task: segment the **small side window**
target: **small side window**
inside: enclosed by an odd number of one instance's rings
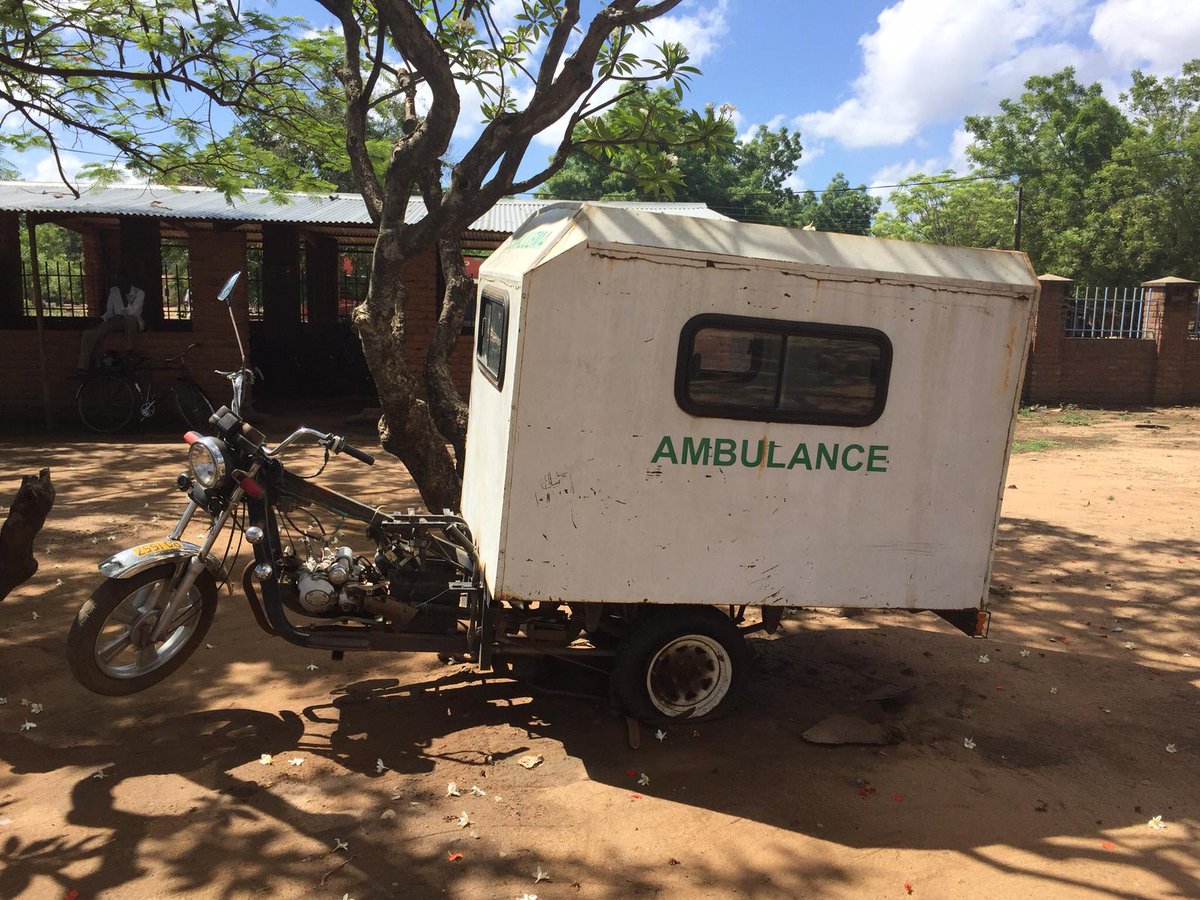
[[[879,419],[885,405],[893,349],[886,335],[877,329],[704,314],[687,322],[681,335],[676,378],[676,398],[680,407],[692,415],[751,420],[837,425],[866,426]]]
[[[499,295],[485,290],[480,300],[478,333],[476,348],[476,358],[478,367],[493,385],[500,389],[503,385],[507,330],[507,304],[505,299]]]

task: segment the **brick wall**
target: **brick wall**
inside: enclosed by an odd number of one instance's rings
[[[230,394],[228,382],[212,373],[214,369],[232,369],[238,365],[238,356],[227,308],[214,298],[229,272],[245,270],[245,235],[235,232],[193,231],[189,236],[189,262],[191,270],[192,316],[190,331],[151,330],[138,335],[137,351],[156,362],[182,351],[193,341],[202,345],[188,353],[188,367],[217,406],[227,402]],[[0,329],[0,419],[12,417],[38,418],[43,407],[37,345],[37,332],[31,327]],[[409,291],[406,358],[415,373],[423,371],[424,358],[436,318],[438,304],[436,255],[432,252],[410,262],[404,274]],[[67,421],[75,423],[75,391],[79,383],[75,371],[81,331],[57,324],[44,332],[51,405]],[[460,338],[452,358],[452,374],[463,396],[467,397],[472,361],[470,336]],[[244,278],[234,293],[234,308],[244,339],[249,337],[247,285]],[[91,239],[98,255],[115,263],[118,256],[116,249],[96,235]],[[97,350],[121,346],[119,337],[107,337]],[[95,297],[105,297],[107,286],[96,275]]]
[[[1200,401],[1200,341],[1189,339],[1187,332],[1198,283],[1176,278],[1165,278],[1143,283],[1147,291],[1145,323],[1154,336],[1146,339],[1069,338],[1064,335],[1064,311],[1069,301],[1072,280],[1049,274],[1042,277],[1025,392],[1026,400],[1045,403],[1069,402],[1096,405],[1166,405]]]

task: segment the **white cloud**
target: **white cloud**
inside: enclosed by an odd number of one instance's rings
[[[882,167],[873,174],[869,182],[869,186],[878,185],[895,185],[907,177],[918,174],[929,176],[938,175],[945,167],[945,160],[938,157],[932,157],[924,160],[909,159],[908,161],[890,164]],[[889,188],[880,190],[890,192],[893,188]]]
[[[53,154],[48,151],[31,166],[27,164],[23,170],[24,177],[28,180],[43,182],[59,182],[63,179],[60,174]],[[59,156],[63,171],[69,181],[74,181],[84,163],[81,158],[68,152],[60,152]]]
[[[1096,11],[1089,33],[1108,57],[1125,68],[1141,67],[1157,74],[1176,72],[1183,63],[1200,54],[1200,2],[1196,0],[1104,0]]]
[[[876,30],[859,38],[863,54],[863,70],[852,86],[851,96],[835,108],[796,117],[804,134],[836,139],[848,147],[899,145],[915,137],[925,125],[961,116],[964,112],[989,106],[1000,98],[1018,93],[1027,76],[1084,61],[1083,52],[1055,40],[1076,25],[1086,10],[1086,0],[900,0],[879,14]]]

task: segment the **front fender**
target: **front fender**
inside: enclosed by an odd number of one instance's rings
[[[105,577],[120,579],[129,578],[147,569],[164,562],[180,559],[191,559],[197,556],[201,547],[191,542],[167,539],[140,545],[125,549],[111,556],[99,564],[99,570]],[[218,584],[228,581],[229,575],[220,561],[210,554],[204,560],[206,566]]]

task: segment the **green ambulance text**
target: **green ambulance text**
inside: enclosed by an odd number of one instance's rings
[[[749,468],[764,467],[789,470],[799,467],[810,471],[823,469],[851,471],[884,472],[888,470],[888,445],[832,444],[819,443],[811,446],[805,443],[786,446],[764,439],[758,441],[686,436],[677,440],[668,434],[661,439],[650,463],[668,462],[674,465],[698,465],[724,467],[739,465]]]

